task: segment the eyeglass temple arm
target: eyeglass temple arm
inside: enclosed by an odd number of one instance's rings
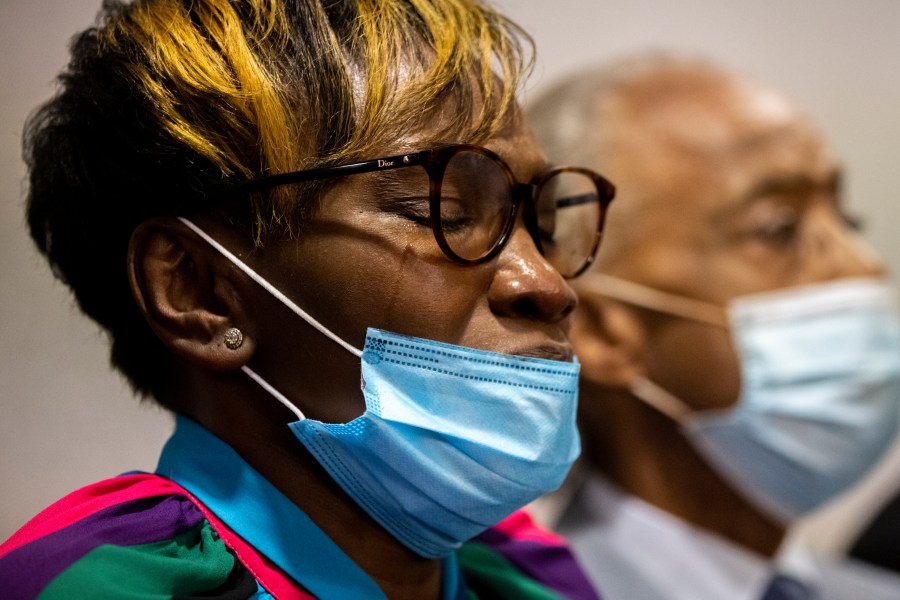
[[[598,200],[598,196],[593,193],[585,193],[564,198],[557,200],[557,208],[563,208],[581,205],[591,203],[596,203]]]
[[[261,177],[238,185],[226,191],[233,193],[247,192],[267,187],[271,187],[319,180],[357,174],[402,168],[421,164],[421,156],[417,153],[413,153],[380,158],[342,165],[330,166]]]

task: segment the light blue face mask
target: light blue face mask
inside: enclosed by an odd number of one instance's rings
[[[689,440],[713,467],[749,500],[778,521],[787,522],[818,507],[858,481],[876,463],[895,438],[900,420],[900,329],[893,291],[885,281],[872,279],[847,279],[738,298],[729,305],[730,330],[742,369],[742,386],[737,404],[726,410],[694,412],[682,401],[647,379],[640,378],[631,385],[633,394],[680,422]],[[646,308],[716,325],[726,324],[722,308],[605,276],[595,283],[599,292]]]
[[[337,337],[193,223],[182,217],[181,221],[307,322],[360,358],[366,412],[346,424],[330,424],[306,418],[292,402],[247,366],[241,368],[299,418],[288,426],[340,486],[386,530],[417,554],[440,558],[534,499],[558,488],[581,450],[575,421],[579,365],[571,363],[508,355],[400,335],[370,328],[362,352]]]

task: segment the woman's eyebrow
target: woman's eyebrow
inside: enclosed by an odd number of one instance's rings
[[[366,174],[366,182],[375,193],[386,195],[397,195],[414,193],[420,195],[429,196],[429,178],[421,167],[411,166],[412,167]]]

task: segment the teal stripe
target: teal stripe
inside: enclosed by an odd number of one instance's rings
[[[463,545],[458,553],[460,564],[471,593],[474,597],[498,599],[505,598],[520,600],[565,600],[565,598],[520,571],[509,561],[491,548],[479,543],[470,542]]]
[[[235,559],[206,520],[200,524],[169,540],[134,546],[100,545],[75,562],[51,581],[38,596],[38,600],[68,600],[83,597],[88,589],[92,600],[167,600],[174,596],[202,595],[223,585],[235,567]]]
[[[195,423],[183,417],[178,417],[176,431],[165,446],[156,473],[171,479],[192,493],[219,518],[246,541],[273,561],[311,593],[319,598],[340,598],[344,600],[372,600],[386,598],[377,584],[336,545],[312,520],[248,464],[229,446]]]

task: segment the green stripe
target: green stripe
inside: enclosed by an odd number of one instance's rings
[[[482,544],[470,542],[463,545],[458,552],[460,565],[463,570],[468,587],[475,592],[476,597],[487,598],[505,598],[527,600],[565,600],[560,595],[521,572],[513,564],[490,548]]]
[[[235,559],[206,520],[195,527],[171,539],[143,545],[129,546],[101,545],[81,558],[55,578],[38,596],[39,600],[69,600],[83,597],[88,590],[91,599],[134,599],[149,600],[201,594],[216,589],[225,582],[235,565]]]

